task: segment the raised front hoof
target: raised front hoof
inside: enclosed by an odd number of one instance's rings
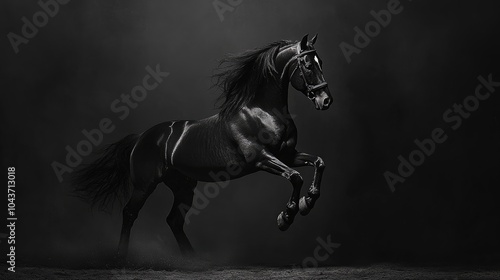
[[[299,203],[299,211],[301,215],[307,215],[310,211],[311,209],[307,202],[306,197],[304,196],[300,198]]]
[[[278,227],[281,231],[286,231],[289,227],[291,225],[291,221],[290,223],[286,221],[284,217],[284,213],[282,212],[278,215],[277,219],[277,223]]]

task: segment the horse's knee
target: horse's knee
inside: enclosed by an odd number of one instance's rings
[[[302,186],[302,185],[304,181],[302,177],[299,172],[295,171],[290,175],[289,179],[293,186]]]
[[[326,166],[322,158],[321,157],[317,157],[317,158],[314,163],[315,167],[319,169],[324,169]]]

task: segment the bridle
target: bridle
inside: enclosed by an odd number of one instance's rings
[[[287,83],[290,81],[297,69],[299,69],[301,76],[307,89],[307,97],[312,100],[315,97],[314,92],[317,90],[327,87],[328,85],[326,81],[316,85],[309,84],[304,73],[305,61],[304,57],[309,54],[316,54],[316,50],[312,49],[313,50],[306,50],[299,53],[294,56],[286,63],[280,78],[282,89],[286,91],[287,85],[284,85],[285,80],[283,79],[288,71],[288,69],[292,63],[292,62],[297,61],[297,63],[295,67],[291,73],[288,79]]]

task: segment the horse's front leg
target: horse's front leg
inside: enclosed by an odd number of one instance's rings
[[[297,152],[295,156],[292,166],[296,167],[307,166],[313,166],[315,169],[313,181],[308,191],[307,196],[302,197],[299,202],[299,208],[301,215],[307,215],[314,205],[316,201],[320,195],[320,186],[323,173],[325,165],[322,159],[318,156],[312,155],[305,153],[301,153]]]
[[[261,169],[276,175],[280,175],[290,181],[293,187],[292,194],[289,201],[286,206],[286,209],[278,215],[277,222],[279,229],[283,231],[288,229],[292,223],[298,211],[298,207],[301,188],[303,184],[303,179],[299,172],[289,167],[285,164],[275,157],[265,152],[263,159],[258,162],[256,166]]]

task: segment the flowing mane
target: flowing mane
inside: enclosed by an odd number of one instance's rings
[[[270,44],[261,48],[246,51],[242,53],[233,55],[229,55],[220,61],[217,71],[212,77],[215,79],[214,86],[219,88],[223,91],[216,101],[223,101],[219,108],[221,109],[219,115],[224,118],[229,116],[236,112],[253,99],[260,87],[270,81],[276,81],[277,75],[277,71],[275,67],[275,58],[280,48],[291,44],[294,42],[282,40]]]

